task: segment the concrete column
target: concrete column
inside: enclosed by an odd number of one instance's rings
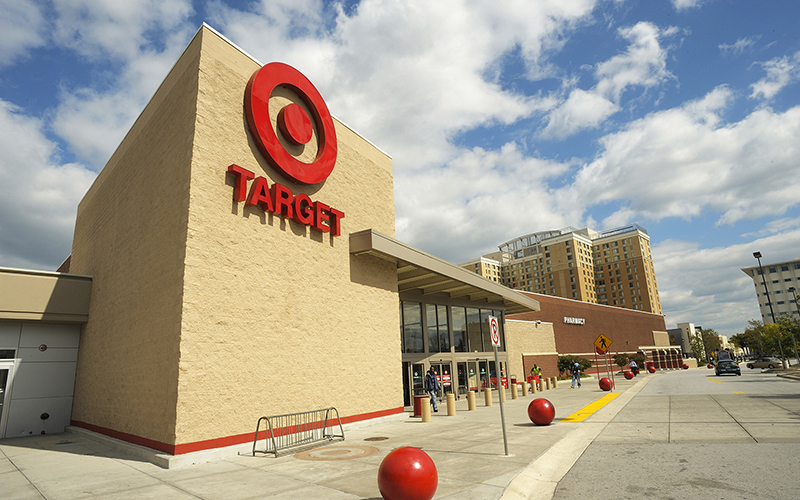
[[[456,414],[456,410],[455,395],[451,393],[446,394],[447,400],[447,415],[450,416],[455,416]]]
[[[485,402],[485,406],[492,406],[492,389],[490,388],[485,388],[484,390]]]
[[[473,391],[468,391],[467,394],[468,407],[468,411],[472,411],[476,410],[475,392]]]

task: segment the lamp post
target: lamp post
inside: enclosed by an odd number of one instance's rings
[[[798,297],[796,293],[794,287],[789,287],[787,291],[791,294],[793,299],[795,300],[795,304],[800,316],[800,304],[798,304]],[[794,334],[794,331],[791,332],[795,350],[795,356],[800,364],[800,354],[798,354],[798,349],[796,341]],[[800,320],[798,320],[798,325],[800,325]]]
[[[766,280],[761,261],[762,254],[758,251],[753,253],[753,256],[757,259],[759,266],[760,273],[762,278],[762,282],[764,286],[766,296],[772,318],[772,323],[775,324],[775,317],[773,308],[766,284]],[[779,348],[781,352],[783,367],[785,369],[787,368],[787,364],[782,350],[782,346],[780,338],[780,335],[778,335]]]

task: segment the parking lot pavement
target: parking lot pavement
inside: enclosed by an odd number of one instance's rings
[[[476,410],[468,412],[466,398],[456,402],[456,416],[447,416],[445,403],[427,424],[409,414],[370,425],[346,426],[345,439],[305,449],[282,452],[279,456],[243,454],[166,470],[138,456],[120,442],[113,443],[119,450],[107,446],[112,440],[98,437],[102,444],[86,431],[0,440],[0,481],[4,499],[157,498],[247,499],[252,498],[309,498],[332,499],[380,498],[376,474],[383,458],[393,449],[404,446],[419,447],[435,461],[439,479],[435,499],[486,499],[551,498],[557,483],[592,440],[648,380],[670,372],[660,372],[653,375],[644,373],[629,381],[617,376],[615,393],[620,395],[595,411],[585,420],[566,421],[566,417],[610,394],[599,389],[596,379],[586,379],[581,389],[570,389],[568,380],[558,388],[514,400],[508,391],[504,407],[509,455],[505,455],[499,401],[496,395],[490,407],[479,396]],[[536,426],[527,418],[527,405],[536,397],[547,398],[556,408],[556,418],[550,426]]]

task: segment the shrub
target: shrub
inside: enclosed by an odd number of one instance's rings
[[[571,374],[571,367],[576,361],[579,365],[579,367],[582,373],[593,365],[590,360],[576,356],[569,355],[559,356],[558,361],[558,369],[560,374]]]

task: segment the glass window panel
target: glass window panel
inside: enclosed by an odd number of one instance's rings
[[[468,347],[470,351],[481,351],[483,348],[481,332],[481,325],[480,310],[476,308],[467,308],[467,318],[468,340]]]
[[[437,312],[436,305],[430,304],[425,305],[426,310],[428,346],[428,352],[435,353],[440,352],[438,329]]]
[[[481,324],[483,333],[483,352],[492,352],[494,348],[493,347],[489,327],[489,318],[493,311],[489,310],[480,309],[481,320]]]
[[[411,353],[424,353],[422,332],[421,313],[421,303],[403,302],[403,322],[404,352]]]
[[[451,307],[453,326],[454,347],[456,352],[468,352],[467,337],[467,326],[465,308],[461,307]]]
[[[447,306],[439,305],[437,306],[438,328],[440,352],[450,352],[450,343],[449,326],[447,312]]]

